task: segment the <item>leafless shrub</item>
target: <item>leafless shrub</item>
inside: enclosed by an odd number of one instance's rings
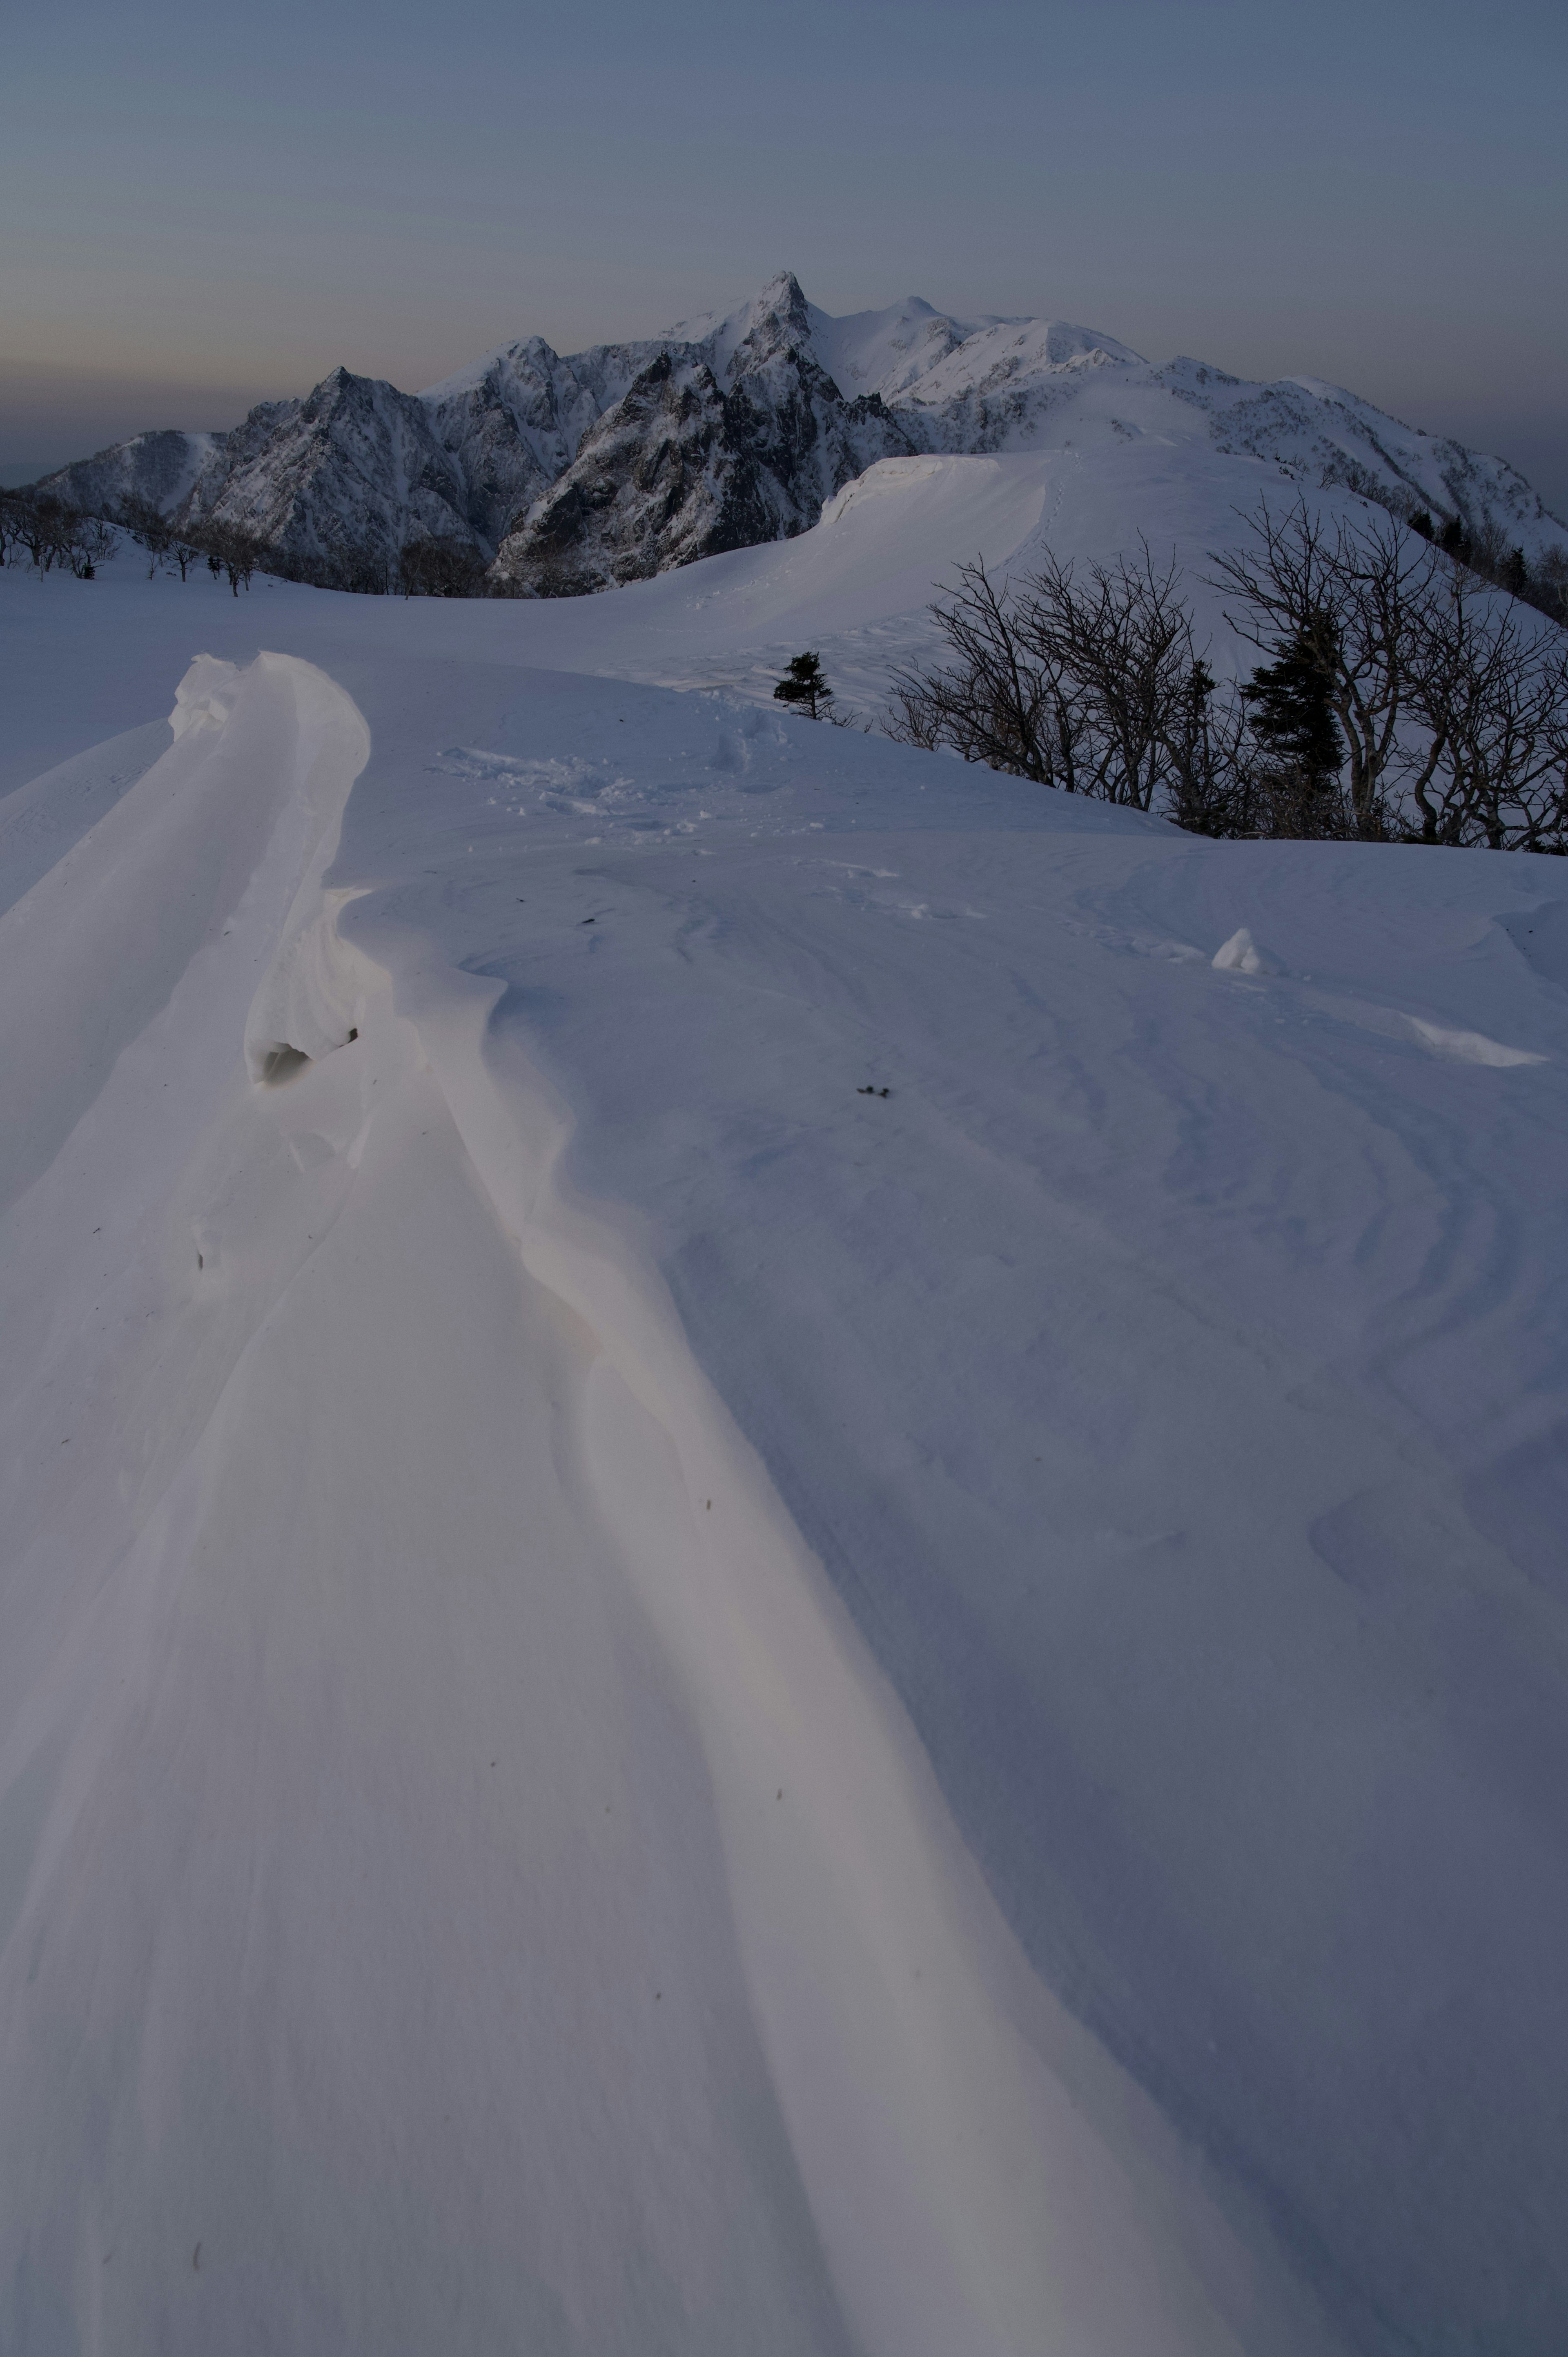
[[[253,572],[259,567],[265,552],[263,544],[254,535],[235,525],[211,518],[189,533],[189,545],[194,553],[203,556],[215,580],[225,576],[236,598],[242,586],[248,592]]]
[[[1169,767],[1167,815],[1186,830],[1219,838],[1276,831],[1266,823],[1247,733],[1245,706],[1232,687],[1219,683],[1200,657],[1194,662],[1166,741]]]
[[[54,495],[25,490],[0,496],[0,561],[16,561],[17,551],[42,575],[59,567],[86,580],[93,577],[98,565],[113,554],[118,540],[113,525],[67,506]]]
[[[962,567],[950,603],[931,608],[951,658],[941,669],[897,673],[887,727],[898,740],[932,748],[946,745],[967,759],[1046,784],[1147,811],[1167,803],[1202,812],[1218,823],[1221,760],[1237,737],[1238,720],[1197,651],[1174,559],[1162,569],[1141,542],[1138,556],[1077,569],[1047,553],[1036,572],[999,587],[980,562]]]
[[[1473,575],[1455,566],[1419,615],[1412,703],[1420,735],[1404,760],[1407,808],[1402,831],[1412,841],[1530,850],[1568,850],[1568,637],[1517,602],[1506,602],[1477,586]]]
[[[1143,540],[1136,562],[1120,556],[1109,566],[1091,565],[1079,576],[1047,552],[1038,570],[1026,580],[1020,603],[1022,630],[1061,679],[1058,700],[1070,716],[1059,731],[1065,744],[1070,737],[1077,790],[1145,811],[1168,793],[1173,782],[1172,748],[1188,730],[1198,664],[1188,611],[1178,592],[1176,560],[1159,571]],[[1197,700],[1207,704],[1212,687]]]
[[[980,562],[962,567],[948,599],[932,607],[948,660],[897,674],[886,728],[899,741],[960,755],[1035,781],[1164,814],[1208,835],[1418,841],[1542,850],[1568,850],[1568,638],[1428,541],[1380,518],[1364,524],[1322,520],[1303,502],[1282,515],[1262,505],[1244,521],[1246,542],[1210,558],[1233,630],[1267,658],[1238,684],[1218,682],[1197,645],[1174,562],[1160,566],[1141,542],[1137,556],[1077,569],[1050,556],[1016,584],[996,584]]]
[[[64,544],[64,557],[73,574],[79,578],[90,579],[94,577],[97,566],[113,554],[118,544],[118,536],[113,527],[104,520],[92,517],[76,516]]]
[[[182,582],[187,579],[189,568],[204,552],[192,536],[162,512],[152,500],[131,493],[121,500],[114,521],[148,554],[148,579],[155,576],[160,566],[177,569]]]
[[[961,568],[950,603],[931,608],[951,659],[946,666],[925,673],[908,671],[894,674],[893,734],[929,748],[948,745],[965,759],[1073,791],[1076,782],[1073,756],[1076,733],[1060,665],[1027,642],[1006,585],[998,587],[979,561]]]
[[[10,509],[12,544],[23,550],[33,567],[42,574],[66,563],[76,514],[52,495],[25,490],[14,495]]]
[[[128,494],[120,502],[118,516],[123,528],[148,554],[148,579],[154,577],[162,560],[170,553],[175,536],[173,527],[152,500],[139,495]]]

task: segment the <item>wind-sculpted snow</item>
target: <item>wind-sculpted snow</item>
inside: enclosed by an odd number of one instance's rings
[[[1075,452],[893,458],[840,495],[817,530],[582,601],[403,605],[294,587],[0,576],[19,891],[0,920],[10,1200],[0,1226],[0,2093],[17,2160],[0,2187],[1,2341],[35,2352],[781,2351],[908,2357],[1557,2351],[1568,2330],[1560,1959],[1568,1933],[1562,1448],[1568,1423],[1568,888],[1553,860],[1381,845],[1225,844],[780,712],[766,678],[777,645],[908,651],[932,575],[961,554],[1115,545],[1123,517]],[[1205,546],[1265,466],[1210,448],[1185,471],[1123,397],[1129,502],[1161,486],[1184,549]]]
[[[582,594],[811,530],[824,502],[875,462],[902,454],[1072,451],[1114,482],[1140,436],[1201,459],[1212,451],[1253,457],[1308,491],[1340,483],[1394,507],[1499,533],[1533,565],[1568,542],[1568,531],[1507,464],[1412,430],[1350,394],[1307,378],[1253,386],[1184,358],[1156,370],[1112,337],[1062,321],[950,317],[918,299],[836,320],[811,305],[787,272],[733,314],[682,322],[663,337],[561,357],[538,337],[512,343],[417,396],[338,369],[305,400],[263,404],[228,436],[144,435],[48,478],[48,488],[75,505],[109,514],[137,496],[190,525],[228,525],[257,539],[275,569],[299,579],[359,589],[395,587],[403,548],[425,540],[449,543],[489,565],[491,587],[516,595]]]
[[[928,1767],[749,1448],[693,1360],[651,1256],[556,1176],[569,1130],[562,1099],[487,1024],[501,986],[446,958],[405,875],[369,932],[340,938],[357,887],[323,888],[342,799],[370,745],[352,704],[296,659],[265,656],[249,673],[203,657],[180,692],[177,744],[51,877],[46,956],[17,904],[0,934],[48,1009],[9,1046],[67,1054],[77,1121],[29,1121],[48,1168],[12,1215],[11,1330],[33,1341],[36,1382],[10,1394],[11,1820],[23,1846],[0,1976],[7,2115],[31,2161],[0,2215],[10,2348],[102,2330],[128,2350],[261,2346],[553,2349],[1027,2350],[1045,2319],[1087,2349],[1241,2350],[1258,2269],[1149,2104],[1034,1981],[952,1833]],[[118,1060],[84,1069],[58,1005],[67,971],[124,1006]],[[142,966],[104,920],[102,877],[124,866],[126,919],[171,904],[184,922]],[[193,889],[177,837],[224,840],[233,845],[220,880]]]

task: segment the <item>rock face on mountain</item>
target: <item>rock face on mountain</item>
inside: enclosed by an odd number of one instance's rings
[[[746,352],[731,359],[727,391],[706,360],[660,352],[584,439],[575,461],[502,544],[492,575],[499,587],[535,595],[574,595],[654,574],[701,557],[797,534],[817,522],[825,500],[882,457],[909,454],[920,447],[875,394],[846,402],[831,378],[808,354],[788,345],[759,359]]]
[[[299,576],[349,587],[382,587],[405,539],[470,537],[470,497],[462,467],[440,440],[425,404],[339,368],[285,414],[266,416],[255,411],[226,443],[224,472],[213,471],[198,483],[190,506],[193,517],[239,529],[285,557]]]
[[[85,511],[113,516],[127,498],[145,499],[187,527],[228,526],[260,543],[269,569],[327,586],[374,589],[394,585],[403,549],[431,540],[466,552],[500,595],[574,596],[811,528],[826,500],[878,459],[901,455],[1033,450],[1161,431],[1161,414],[1187,440],[1197,409],[1216,448],[1265,458],[1299,486],[1342,482],[1393,508],[1501,533],[1533,563],[1565,536],[1526,480],[1504,462],[1410,429],[1345,391],[1309,378],[1251,385],[1185,358],[1156,370],[1113,339],[1058,321],[952,318],[915,297],[883,311],[830,318],[784,273],[737,312],[682,322],[664,337],[561,357],[538,337],[517,341],[417,396],[338,369],[304,399],[260,404],[230,434],[143,434],[48,478],[47,489]]]

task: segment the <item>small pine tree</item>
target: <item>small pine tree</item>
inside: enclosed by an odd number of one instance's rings
[[[1275,662],[1255,669],[1242,692],[1248,709],[1251,732],[1263,754],[1271,799],[1280,805],[1280,818],[1292,821],[1275,831],[1311,834],[1333,832],[1336,791],[1346,748],[1330,702],[1330,682],[1305,630],[1279,648]]]
[[[775,699],[795,707],[803,707],[814,721],[823,716],[822,708],[832,700],[832,693],[822,673],[819,655],[808,651],[790,660],[784,678],[779,681],[773,691]]]

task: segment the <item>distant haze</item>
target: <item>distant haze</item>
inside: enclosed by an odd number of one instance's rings
[[[693,0],[546,12],[508,0],[456,0],[438,16],[409,1],[276,0],[263,16],[158,0],[131,13],[99,0],[64,0],[7,27],[0,167],[6,238],[0,257],[0,468],[54,465],[147,425],[229,426],[253,400],[305,391],[338,362],[414,390],[512,337],[539,332],[560,350],[656,332],[682,316],[730,304],[786,266],[829,312],[868,308],[916,291],[943,309],[1058,316],[1109,331],[1156,361],[1187,350],[1245,377],[1326,376],[1416,424],[1511,458],[1560,512],[1568,510],[1568,283],[1562,95],[1568,83],[1568,11],[1545,5],[1324,5],[1309,14],[1266,5],[819,5],[766,13]]]

